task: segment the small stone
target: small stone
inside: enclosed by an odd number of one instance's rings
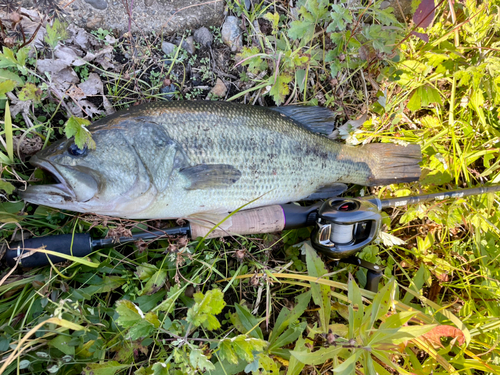
[[[226,97],[225,96],[227,92],[227,89],[225,85],[221,79],[217,78],[217,80],[215,86],[211,89],[209,94],[211,94],[220,98]]]
[[[149,7],[153,4],[154,0],[145,0],[144,3],[146,7]]]
[[[224,43],[230,47],[232,52],[236,52],[241,50],[243,45],[242,44],[242,32],[239,26],[239,21],[237,17],[232,16],[228,16],[222,27],[221,36]]]
[[[93,7],[100,10],[104,10],[107,9],[108,5],[106,0],[84,0],[85,2],[89,4]]]
[[[190,55],[194,54],[196,49],[195,48],[194,44],[194,40],[192,36],[190,36],[184,40],[181,47],[186,50]]]
[[[383,1],[380,5],[380,9],[384,9],[388,8],[391,4],[389,1]]]
[[[194,32],[194,40],[198,43],[203,47],[210,47],[213,42],[213,36],[209,30],[209,29],[205,27],[200,28]]]
[[[86,25],[88,29],[94,29],[98,28],[98,26],[102,25],[103,21],[104,23],[104,19],[102,16],[98,15],[92,17],[87,21]]]
[[[174,44],[169,42],[162,42],[162,46],[161,47],[163,52],[167,55],[168,55],[175,51],[176,47],[178,47]]]
[[[167,99],[171,99],[177,90],[174,84],[170,84],[160,89],[160,93],[164,94],[162,96]]]

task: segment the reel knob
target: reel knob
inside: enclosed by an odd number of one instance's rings
[[[318,211],[316,225],[313,231],[311,239],[312,244],[315,249],[335,259],[343,259],[352,256],[373,241],[377,235],[381,224],[380,208],[372,202],[358,199],[334,198],[324,202]]]

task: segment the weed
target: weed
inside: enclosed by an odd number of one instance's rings
[[[92,30],[91,33],[93,35],[98,39],[103,42],[106,42],[106,37],[112,33],[108,30],[105,30],[101,28],[96,29],[98,30]]]

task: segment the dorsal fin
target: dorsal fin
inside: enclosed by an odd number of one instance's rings
[[[290,118],[308,130],[315,133],[326,135],[330,135],[336,127],[336,116],[334,112],[326,108],[317,106],[311,106],[289,105],[291,106],[273,107],[269,107],[269,109],[280,113]]]

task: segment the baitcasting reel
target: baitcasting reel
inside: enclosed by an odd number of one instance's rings
[[[313,230],[311,240],[315,249],[334,259],[341,259],[350,257],[360,251],[375,239],[380,229],[382,216],[380,215],[381,207],[368,200],[337,198],[333,198],[323,203],[317,213],[316,225]]]
[[[378,284],[382,276],[384,268],[354,256],[376,238],[380,230],[382,217],[380,213],[382,208],[381,201],[376,198],[368,200],[349,198],[334,198],[324,202],[317,211],[316,223],[311,235],[311,242],[314,249],[340,262],[352,264],[368,269],[365,289],[377,292]]]

